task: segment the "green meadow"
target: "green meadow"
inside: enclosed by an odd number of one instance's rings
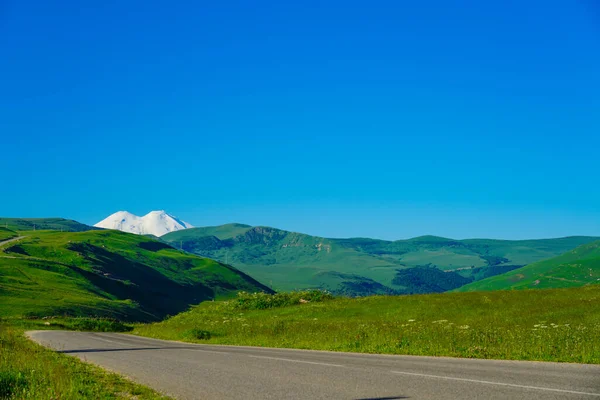
[[[257,346],[390,354],[440,356],[497,359],[600,363],[600,285],[583,288],[436,294],[403,296],[374,296],[354,299],[342,298],[315,300],[304,303],[299,300],[279,301],[276,297],[289,295],[243,294],[237,299],[221,302],[204,303],[162,322],[136,326],[132,333],[149,337],[202,343]]]

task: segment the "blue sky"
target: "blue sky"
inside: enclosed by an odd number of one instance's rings
[[[156,2],[152,1],[60,2],[4,0],[0,5],[0,216],[62,216],[93,224],[118,209],[140,214],[161,208],[198,226],[237,222],[266,225],[326,236],[364,236],[394,239],[430,234],[452,237],[528,238],[600,234],[600,8],[595,1],[484,1],[240,1]]]

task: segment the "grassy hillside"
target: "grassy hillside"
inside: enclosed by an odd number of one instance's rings
[[[0,217],[0,227],[4,227],[16,231],[41,230],[52,230],[76,232],[91,230],[97,230],[101,229],[80,223],[76,221],[62,218],[4,218]]]
[[[319,288],[346,295],[399,294],[437,292],[454,289],[470,282],[510,271],[536,261],[556,256],[568,250],[597,239],[590,237],[573,237],[557,239],[513,241],[478,239],[470,240],[456,240],[432,236],[424,236],[407,240],[387,241],[364,238],[332,239],[318,237],[266,227],[255,227],[239,224],[229,224],[220,226],[188,229],[164,235],[161,239],[177,248],[231,264],[277,290]]]
[[[86,316],[92,315],[114,317],[124,320],[154,320],[186,310],[191,305],[205,300],[230,296],[238,290],[259,291],[269,289],[232,267],[224,265],[212,260],[181,252],[163,243],[146,237],[114,231],[97,231],[75,232],[39,231],[20,232],[25,238],[17,242],[0,245],[0,317],[25,315],[34,316],[63,315]]]
[[[243,224],[232,223],[223,225],[210,227],[201,227],[177,231],[169,233],[168,241],[172,242],[193,240],[200,237],[213,236],[221,240],[230,239],[234,237],[245,233],[252,228],[252,226]]]
[[[311,302],[302,304],[296,295],[280,294],[269,300],[267,295],[245,295],[233,301],[204,303],[188,311],[159,323],[137,326],[132,333],[158,338],[206,343],[396,354],[595,363],[600,363],[600,309],[597,305],[600,297],[600,285],[581,288],[541,290],[456,293],[404,296],[376,296],[350,299],[342,298],[317,302],[318,298],[310,297]]]
[[[578,247],[559,256],[546,260],[537,262],[501,275],[496,276],[472,283],[458,289],[460,291],[503,290],[510,289],[547,288],[557,288],[578,287],[593,284],[600,284],[600,241],[595,241]]]
[[[3,228],[5,227],[0,227],[0,242],[3,241],[13,238],[17,236],[17,233],[14,231],[9,229]]]

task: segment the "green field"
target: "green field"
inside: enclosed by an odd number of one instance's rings
[[[572,237],[555,239],[514,241],[481,239],[457,240],[432,236],[424,236],[407,240],[387,241],[364,238],[342,239],[331,239],[318,237],[266,227],[255,227],[239,224],[229,224],[219,226],[188,229],[167,234],[160,239],[183,250],[229,263],[278,291],[312,288],[326,289],[336,294],[355,296],[375,294],[405,294],[439,292],[457,288],[471,282],[507,272],[531,263],[559,255],[578,246],[599,239],[591,237]]]
[[[132,333],[157,338],[219,344],[242,345],[375,353],[479,358],[600,363],[600,286],[594,285],[586,288],[437,294],[404,296],[374,296],[354,299],[342,298],[327,301],[256,310],[251,305],[257,303],[259,308],[269,307],[262,296],[244,296],[258,300],[241,302],[236,301],[204,303],[188,311],[159,323],[138,326]]]
[[[186,310],[189,306],[205,300],[232,296],[239,290],[260,291],[268,289],[250,277],[233,268],[208,259],[181,252],[151,238],[115,231],[96,230],[84,232],[33,231],[20,232],[24,239],[0,246],[0,317],[17,316],[44,316],[59,315],[115,317],[124,320],[156,320]]]
[[[577,287],[594,284],[600,284],[600,241],[595,241],[578,247],[559,256],[534,263],[507,273],[489,278],[463,286],[457,291],[472,291],[495,290],[540,288],[562,288]]]

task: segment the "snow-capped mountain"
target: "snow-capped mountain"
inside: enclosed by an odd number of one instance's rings
[[[126,211],[120,211],[113,214],[93,226],[108,229],[114,229],[136,234],[151,234],[157,236],[161,236],[170,232],[194,227],[192,225],[166,213],[164,210],[150,212],[142,217],[137,216]]]

